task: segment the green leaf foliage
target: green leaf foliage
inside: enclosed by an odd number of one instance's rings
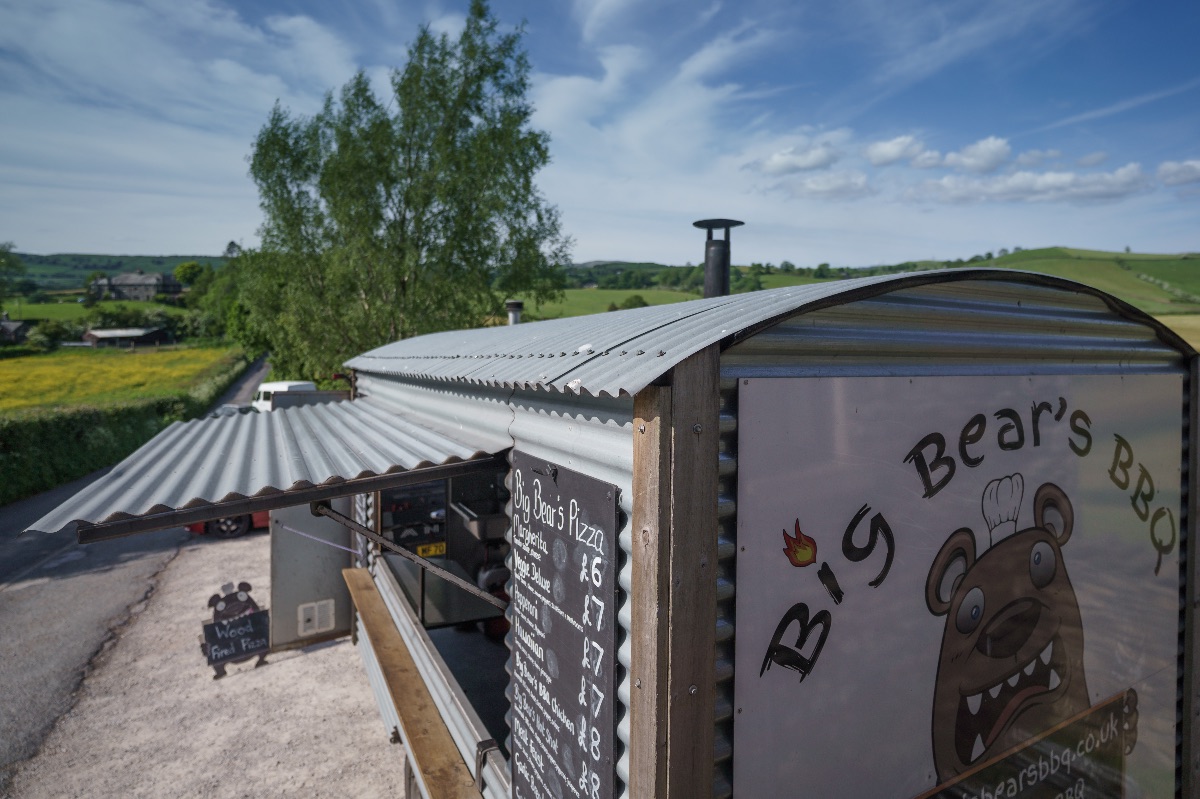
[[[250,168],[265,215],[261,249],[244,251],[234,264],[238,301],[226,311],[225,329],[250,349],[267,348],[280,377],[314,377],[336,370],[346,358],[390,341],[431,332],[477,326],[503,313],[503,300],[518,293],[535,304],[561,297],[570,242],[560,234],[557,211],[546,203],[534,185],[534,175],[549,162],[548,135],[530,128],[531,107],[527,99],[529,66],[521,46],[521,30],[502,34],[483,0],[473,0],[462,34],[454,41],[423,28],[411,46],[405,66],[391,74],[391,100],[381,101],[360,72],[312,118],[295,118],[277,104],[255,142]]]
[[[202,265],[196,261],[187,261],[177,265],[173,271],[174,277],[182,284],[186,286],[191,286],[201,277],[207,265]]]
[[[24,263],[13,251],[14,246],[12,242],[1,242],[0,247],[0,307],[6,299],[16,293],[16,281],[24,275],[26,270]]]

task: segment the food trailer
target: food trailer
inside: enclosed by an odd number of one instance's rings
[[[1196,352],[1158,321],[1102,291],[1060,279],[1005,270],[958,269],[838,281],[567,319],[430,335],[389,344],[352,359],[353,401],[176,424],[34,529],[76,528],[82,541],[272,508],[272,614],[297,618],[272,644],[282,647],[349,633],[359,649],[388,734],[406,746],[410,796],[565,797],[1196,797],[1198,770],[1194,557],[1188,557],[1195,498]],[[328,620],[304,629],[302,606]]]

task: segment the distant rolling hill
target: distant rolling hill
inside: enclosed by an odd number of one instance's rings
[[[175,255],[161,256],[104,255],[100,254],[62,254],[40,255],[16,253],[26,266],[27,276],[46,289],[81,288],[90,273],[101,270],[108,275],[135,271],[169,273],[180,263],[190,261],[210,264],[215,268],[223,265],[226,259],[216,256]]]
[[[1200,253],[1168,255],[1111,252],[1059,247],[1016,251],[990,260],[978,260],[961,266],[982,266],[1039,272],[1078,281],[1108,292],[1154,315],[1200,313]],[[192,260],[218,267],[226,261],[223,257],[186,255],[140,256],[85,254],[62,254],[44,255],[18,254],[27,266],[29,276],[46,288],[78,288],[91,272],[98,270],[113,274],[141,269],[146,272],[171,272],[179,263]],[[630,294],[640,293],[650,305],[693,298],[691,294],[647,287],[642,289],[605,291],[602,299],[595,289],[571,289],[566,302],[544,306],[533,314],[544,317],[596,312]],[[572,270],[598,277],[622,271],[654,272],[667,267],[663,264],[598,260],[573,265]],[[775,272],[761,276],[763,287],[769,288],[825,281],[812,277]],[[948,262],[914,262],[916,269],[956,268]]]
[[[965,267],[987,267],[1038,272],[1068,279],[1104,290],[1153,315],[1200,314],[1200,253],[1165,255],[1109,252],[1060,247],[1018,251],[995,258],[956,263],[931,261],[909,262],[911,268],[922,270]],[[618,305],[629,295],[640,294],[646,302],[653,305],[695,298],[699,295],[655,288],[618,290],[612,289],[580,288],[567,290],[565,301],[528,309],[532,318],[549,318],[599,312],[611,304]],[[654,271],[669,268],[661,264],[601,260],[573,265],[575,270],[599,276],[624,271]],[[782,273],[776,269],[759,277],[766,289],[843,279],[839,277],[821,279],[806,275]],[[853,276],[860,270],[848,269],[848,276]],[[737,266],[745,272],[748,266]]]

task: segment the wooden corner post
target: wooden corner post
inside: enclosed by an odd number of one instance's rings
[[[630,790],[631,796],[682,799],[711,795],[713,786],[719,410],[719,346],[713,344],[674,367],[669,385],[647,387],[635,397],[633,495],[633,540],[631,602]]]

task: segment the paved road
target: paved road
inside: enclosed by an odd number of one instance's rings
[[[179,528],[80,546],[70,534],[19,534],[23,529],[106,473],[106,469],[52,490],[0,508],[0,698],[0,795],[4,794],[11,765],[33,755],[56,720],[74,704],[73,695],[93,658],[155,588],[159,573],[175,556],[189,534]],[[257,362],[218,403],[245,404],[269,367]]]

